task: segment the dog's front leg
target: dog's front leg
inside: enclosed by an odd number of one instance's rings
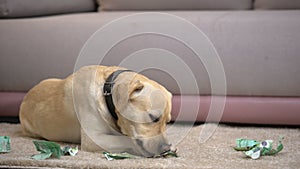
[[[131,138],[126,136],[120,135],[99,134],[90,137],[94,138],[92,139],[84,133],[86,132],[81,132],[81,150],[85,151],[96,152],[109,151],[107,152],[117,153],[126,152],[134,154],[139,154],[137,151],[135,146]]]
[[[110,152],[116,153],[125,152],[132,153],[136,154],[136,148],[131,138],[127,136],[111,135],[103,135],[100,137],[104,139],[102,140],[108,140],[106,141],[102,141],[98,142],[97,140],[97,144],[104,148],[106,150]]]

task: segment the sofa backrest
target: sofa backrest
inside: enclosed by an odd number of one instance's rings
[[[255,0],[254,4],[254,8],[257,9],[278,9],[282,10],[287,9],[300,9],[300,0]]]
[[[96,11],[96,4],[94,0],[0,0],[0,18],[7,18],[26,17],[41,16],[59,14],[72,13],[81,12]]]
[[[99,7],[99,11],[132,10],[245,10],[256,9],[260,10],[265,9],[263,10],[270,9],[278,10],[295,9],[300,9],[300,0],[97,0]]]
[[[300,9],[300,0],[0,0],[0,18],[15,18],[26,17],[45,16],[49,15],[60,14],[84,12],[89,12],[96,11],[97,5],[99,6],[99,11],[111,11],[120,10],[124,11],[129,10],[134,10],[138,11],[147,10],[247,10],[256,9],[261,10],[272,9],[277,10],[296,9]]]
[[[252,0],[97,0],[98,3],[100,7],[100,10],[242,10],[251,9],[252,7]]]

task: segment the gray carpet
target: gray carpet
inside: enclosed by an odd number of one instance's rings
[[[171,125],[172,130],[169,132],[170,142],[179,142],[177,146],[179,150],[178,155],[181,156],[177,158],[155,159],[149,159],[145,158],[139,159],[132,159],[108,161],[100,154],[80,151],[75,157],[68,156],[64,156],[60,159],[51,159],[40,161],[32,160],[30,156],[38,153],[35,149],[32,143],[33,138],[24,137],[20,130],[20,125],[16,124],[12,124],[0,123],[0,135],[7,135],[11,137],[12,151],[6,154],[0,154],[0,167],[24,166],[37,167],[49,167],[53,168],[57,167],[66,168],[213,168],[231,168],[249,168],[253,169],[258,168],[270,169],[276,168],[280,169],[287,168],[300,168],[300,132],[299,128],[254,127],[223,125],[219,125],[217,129],[209,140],[202,144],[198,142],[200,133],[204,125],[197,125],[188,130],[190,126],[182,124]],[[260,140],[269,139],[277,140],[280,135],[286,136],[283,142],[285,148],[278,154],[274,156],[264,156],[257,160],[253,160],[247,157],[242,153],[231,149],[235,144],[235,138],[244,138]],[[59,143],[63,146],[67,144]]]

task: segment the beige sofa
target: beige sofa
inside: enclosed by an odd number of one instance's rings
[[[28,90],[43,79],[53,77],[62,78],[72,73],[76,68],[77,60],[84,45],[95,32],[111,22],[126,16],[138,13],[153,12],[161,14],[166,13],[172,17],[176,16],[200,29],[209,39],[219,55],[225,73],[225,92],[215,91],[211,88],[219,84],[213,84],[205,63],[190,49],[177,40],[151,34],[130,37],[114,46],[99,63],[84,63],[89,64],[120,65],[125,58],[137,51],[152,48],[168,51],[181,58],[191,71],[198,88],[191,87],[190,75],[184,74],[175,77],[170,73],[157,69],[145,69],[142,73],[166,86],[174,95],[172,112],[174,121],[196,121],[203,122],[207,120],[235,123],[294,125],[300,125],[300,66],[300,19],[300,3],[296,0],[281,1],[277,0],[215,0],[188,0],[184,1],[176,0],[99,0],[95,2],[91,0],[42,0],[38,1],[30,0],[23,0],[21,4],[15,0],[6,1],[0,0],[0,56],[0,117],[17,117],[19,104]],[[194,36],[180,27],[174,28],[171,23],[168,29],[168,23],[163,17],[156,17],[152,20],[146,17],[139,20],[130,20],[125,24],[134,30],[146,23],[154,26],[165,25],[170,32],[175,32],[181,29],[183,37]],[[212,99],[224,99],[224,94],[226,98],[221,114],[213,111]],[[133,62],[132,66],[145,65],[150,61],[163,62],[155,56]],[[175,64],[176,59],[171,60],[166,64],[170,67]],[[209,118],[208,114],[219,116],[215,118]],[[118,35],[110,34],[112,38]],[[177,67],[176,71],[184,68]]]

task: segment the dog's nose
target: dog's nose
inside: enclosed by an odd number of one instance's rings
[[[162,153],[169,151],[171,148],[171,144],[167,144],[165,143],[161,145],[161,149]]]

